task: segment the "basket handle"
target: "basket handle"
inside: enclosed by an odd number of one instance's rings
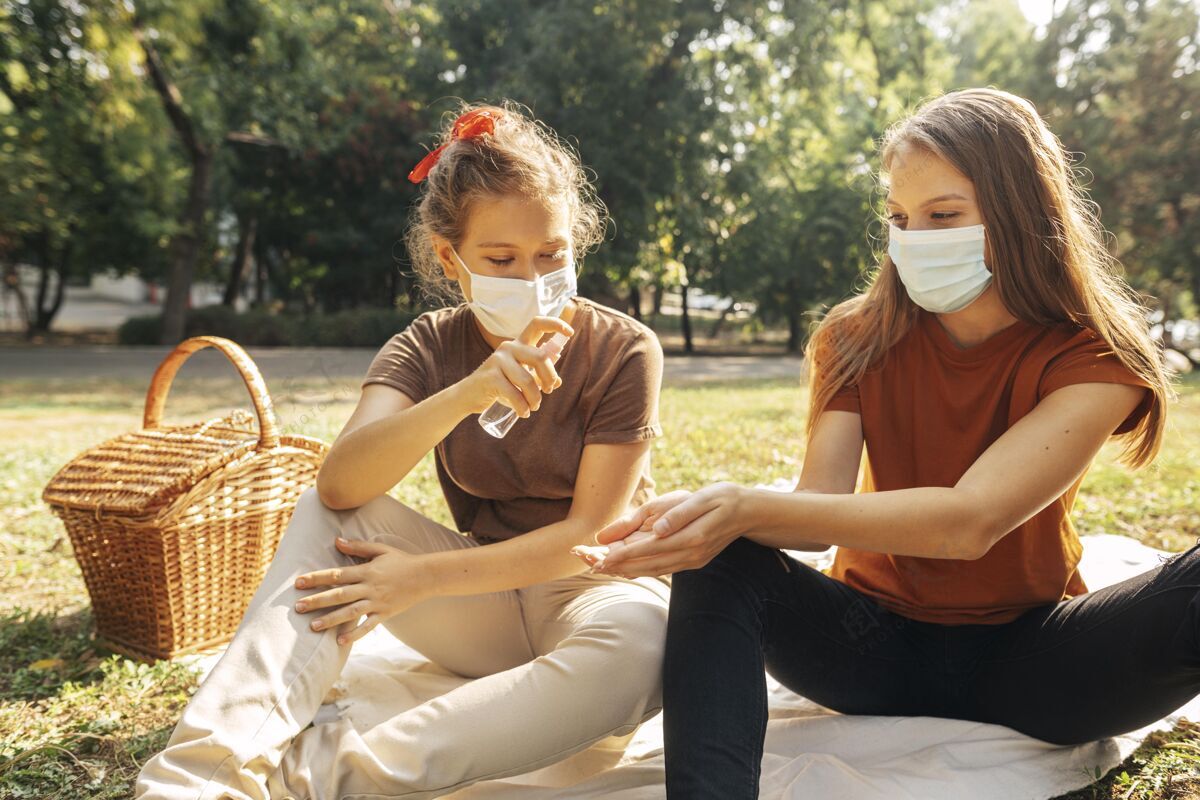
[[[160,364],[153,375],[147,394],[144,411],[143,428],[148,429],[159,427],[166,399],[173,379],[185,360],[195,352],[210,347],[216,348],[230,360],[240,374],[251,396],[259,423],[259,449],[275,448],[279,443],[278,427],[266,385],[258,368],[240,345],[226,338],[206,335],[188,338],[179,344]]]

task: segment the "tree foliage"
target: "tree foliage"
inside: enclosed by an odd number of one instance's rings
[[[170,287],[164,340],[179,338],[189,284],[199,278],[223,283],[229,304],[238,296],[308,312],[371,306],[420,309],[401,239],[416,189],[405,177],[459,100],[522,102],[578,149],[614,219],[607,243],[584,264],[583,291],[636,312],[643,288],[661,295],[689,285],[755,304],[763,321],[787,324],[791,349],[802,346],[806,316],[854,291],[874,264],[879,238],[876,143],[886,126],[938,91],[990,84],[1029,97],[1070,150],[1087,155],[1077,164],[1132,281],[1155,294],[1200,297],[1198,11],[1194,0],[1063,0],[1042,28],[1024,18],[1014,0],[722,0],[547,2],[540,0],[198,0],[184,4],[155,0],[0,0],[0,264],[37,264],[46,288],[29,302],[30,327],[47,328],[55,310],[55,286],[105,268],[132,272]]]

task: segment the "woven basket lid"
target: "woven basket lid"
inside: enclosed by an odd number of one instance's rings
[[[280,436],[265,382],[251,359],[238,344],[222,337],[196,336],[181,342],[160,364],[150,382],[145,405],[142,429],[118,436],[82,453],[58,471],[42,492],[42,499],[51,505],[140,516],[157,512],[211,473],[257,451],[270,452],[289,446],[320,452],[325,445],[303,436]],[[164,406],[174,375],[190,355],[209,346],[218,349],[233,363],[249,391],[255,410],[254,417],[244,410],[191,425],[171,426],[161,425]]]
[[[120,435],[82,453],[59,470],[44,489],[43,500],[53,505],[134,515],[154,514],[209,474],[253,452],[260,441],[253,417],[245,411],[237,410],[227,417],[215,418],[196,424],[145,429]]]

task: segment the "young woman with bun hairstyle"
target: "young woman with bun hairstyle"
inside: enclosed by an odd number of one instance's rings
[[[457,302],[423,314],[379,349],[365,376],[360,401],[328,453],[315,486],[302,493],[277,552],[229,648],[190,701],[164,750],[146,763],[136,785],[138,800],[416,798],[439,796],[481,780],[519,774],[549,765],[608,736],[628,734],[661,708],[660,676],[668,598],[667,580],[591,574],[571,551],[614,518],[655,495],[649,465],[651,440],[661,435],[657,409],[663,355],[655,335],[638,321],[574,293],[579,259],[602,240],[605,214],[576,155],[551,130],[511,105],[466,107],[444,131],[441,144],[409,176],[422,187],[407,239],[410,256],[428,292]],[[353,642],[379,625],[441,668],[470,680],[367,731],[357,731],[346,718],[308,726],[348,658]],[[438,481],[456,528],[448,528],[387,495],[432,450]],[[498,439],[480,427],[478,415],[498,401],[518,416],[507,436]]]

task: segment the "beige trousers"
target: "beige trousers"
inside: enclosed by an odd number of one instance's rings
[[[315,591],[294,588],[298,574],[366,561],[337,551],[334,537],[382,542],[413,553],[484,546],[435,522],[386,495],[351,510],[329,510],[311,488],[302,493],[275,556],[230,645],[188,703],[165,748],[144,764],[135,786],[134,800],[351,800],[436,797],[481,780],[520,774],[551,764],[607,736],[627,734],[662,708],[660,675],[669,591],[662,579],[629,580],[586,573],[503,593],[431,598],[382,623],[389,632],[442,667],[473,680],[361,733],[344,718],[307,727],[347,660],[352,644],[338,645],[336,635],[351,630],[357,622],[318,632],[309,623],[328,609],[302,614],[294,610],[296,600]]]

